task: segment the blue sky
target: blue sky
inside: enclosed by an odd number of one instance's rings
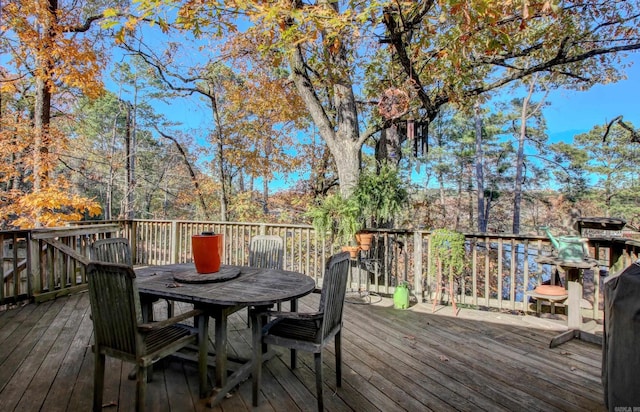
[[[602,85],[596,85],[585,91],[580,91],[561,89],[552,91],[547,99],[551,104],[545,109],[544,113],[551,142],[563,141],[571,142],[574,135],[589,131],[596,125],[603,125],[619,115],[623,115],[625,121],[632,123],[636,128],[640,126],[640,106],[638,99],[640,92],[640,53],[633,53],[628,60],[634,64],[626,70],[627,79],[614,83]],[[195,104],[192,99],[189,104],[177,108],[174,102],[171,106],[159,105],[161,111],[165,113],[170,119],[182,122],[186,128],[200,129],[210,127],[211,116],[210,109],[204,104]]]
[[[588,131],[597,125],[604,125],[621,114],[625,121],[633,124],[636,128],[640,127],[640,106],[637,101],[640,90],[640,53],[632,53],[626,62],[636,63],[625,69],[627,79],[614,83],[594,86],[587,91],[580,91],[561,89],[553,90],[546,99],[550,104],[544,111],[550,143],[561,141],[571,143],[574,136]],[[196,103],[192,97],[187,104],[173,102],[169,105],[159,103],[156,107],[171,120],[180,121],[185,129],[204,131],[211,127],[211,110],[202,102]],[[278,190],[291,186],[297,176],[290,176],[288,181],[281,179],[271,182],[270,186],[272,190]],[[260,185],[259,180],[255,183]]]
[[[625,121],[633,124],[636,128],[640,127],[640,106],[638,99],[640,92],[640,55],[636,53],[631,55],[629,61],[636,63],[626,70],[627,79],[614,83],[603,85],[597,85],[586,91],[556,90],[549,96],[550,105],[544,112],[545,117],[551,142],[563,141],[571,142],[574,135],[586,132],[596,125],[604,125],[621,114]]]

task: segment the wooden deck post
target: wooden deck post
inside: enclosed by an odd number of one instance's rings
[[[414,248],[414,287],[415,295],[417,299],[418,303],[423,302],[423,264],[422,255],[423,257],[422,233],[419,231],[415,231],[413,236]]]
[[[172,219],[170,227],[170,264],[175,264],[179,262],[179,250],[178,246],[180,237],[178,232],[178,228],[177,221],[173,220]]]
[[[32,232],[29,232],[28,239],[28,259],[27,276],[29,280],[30,290],[26,293],[31,296],[42,291],[41,274],[42,270],[41,266],[40,241],[37,239],[33,239]]]

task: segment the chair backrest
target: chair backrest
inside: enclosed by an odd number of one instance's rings
[[[332,256],[328,261],[323,280],[319,311],[323,313],[322,338],[326,337],[331,331],[341,324],[344,303],[346,291],[346,286],[351,262],[349,252],[343,252]]]
[[[135,281],[136,276],[132,268],[128,265],[99,262],[90,262],[87,266],[87,275],[95,342],[99,348],[109,348],[114,351],[135,356],[137,347],[140,347],[141,341],[136,341],[141,338],[138,332],[138,324],[142,322],[142,315],[138,291]]]
[[[91,260],[105,262],[125,264],[131,266],[133,265],[132,260],[131,251],[128,239],[124,238],[107,238],[105,239],[97,240],[92,244],[91,251]]]
[[[283,240],[280,236],[272,235],[256,235],[251,240],[249,254],[249,266],[255,267],[275,269],[283,269],[283,262],[284,244]]]

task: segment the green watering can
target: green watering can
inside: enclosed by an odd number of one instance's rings
[[[545,231],[553,246],[557,250],[559,258],[565,261],[580,261],[584,260],[586,255],[585,242],[583,238],[576,236],[562,236],[554,237],[547,226],[545,226],[540,228]]]
[[[408,285],[405,281],[396,286],[393,296],[394,308],[399,309],[409,309],[410,297]]]

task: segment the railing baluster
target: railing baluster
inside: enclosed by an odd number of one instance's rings
[[[325,260],[336,248],[307,225],[256,223],[151,220],[134,220],[106,224],[102,222],[84,222],[74,227],[15,232],[9,231],[0,232],[3,248],[1,274],[3,282],[0,292],[0,305],[21,295],[25,298],[79,287],[86,284],[83,267],[77,260],[45,242],[47,238],[57,238],[77,254],[87,256],[92,240],[114,235],[129,235],[136,264],[148,265],[187,262],[192,260],[190,235],[207,231],[225,234],[225,250],[224,263],[247,264],[248,241],[258,233],[277,234],[285,239],[285,268],[306,273],[321,285]],[[541,249],[549,244],[548,239],[534,236],[484,235],[467,235],[469,248],[467,257],[470,263],[458,284],[461,304],[516,310],[527,309],[528,303],[524,297],[532,277],[542,280],[549,272],[539,264],[532,273],[530,259],[534,259]],[[430,301],[434,295],[429,252],[430,232],[385,229],[371,231],[376,232],[375,248],[381,253],[362,252],[367,264],[361,261],[356,266],[359,275],[353,277],[354,287],[391,296],[397,281],[408,280],[418,301]],[[600,273],[594,273],[594,316],[600,316]],[[631,241],[620,259],[629,265],[637,257],[639,245]],[[17,254],[19,239],[30,239],[25,256]],[[27,259],[22,267],[18,261]]]

